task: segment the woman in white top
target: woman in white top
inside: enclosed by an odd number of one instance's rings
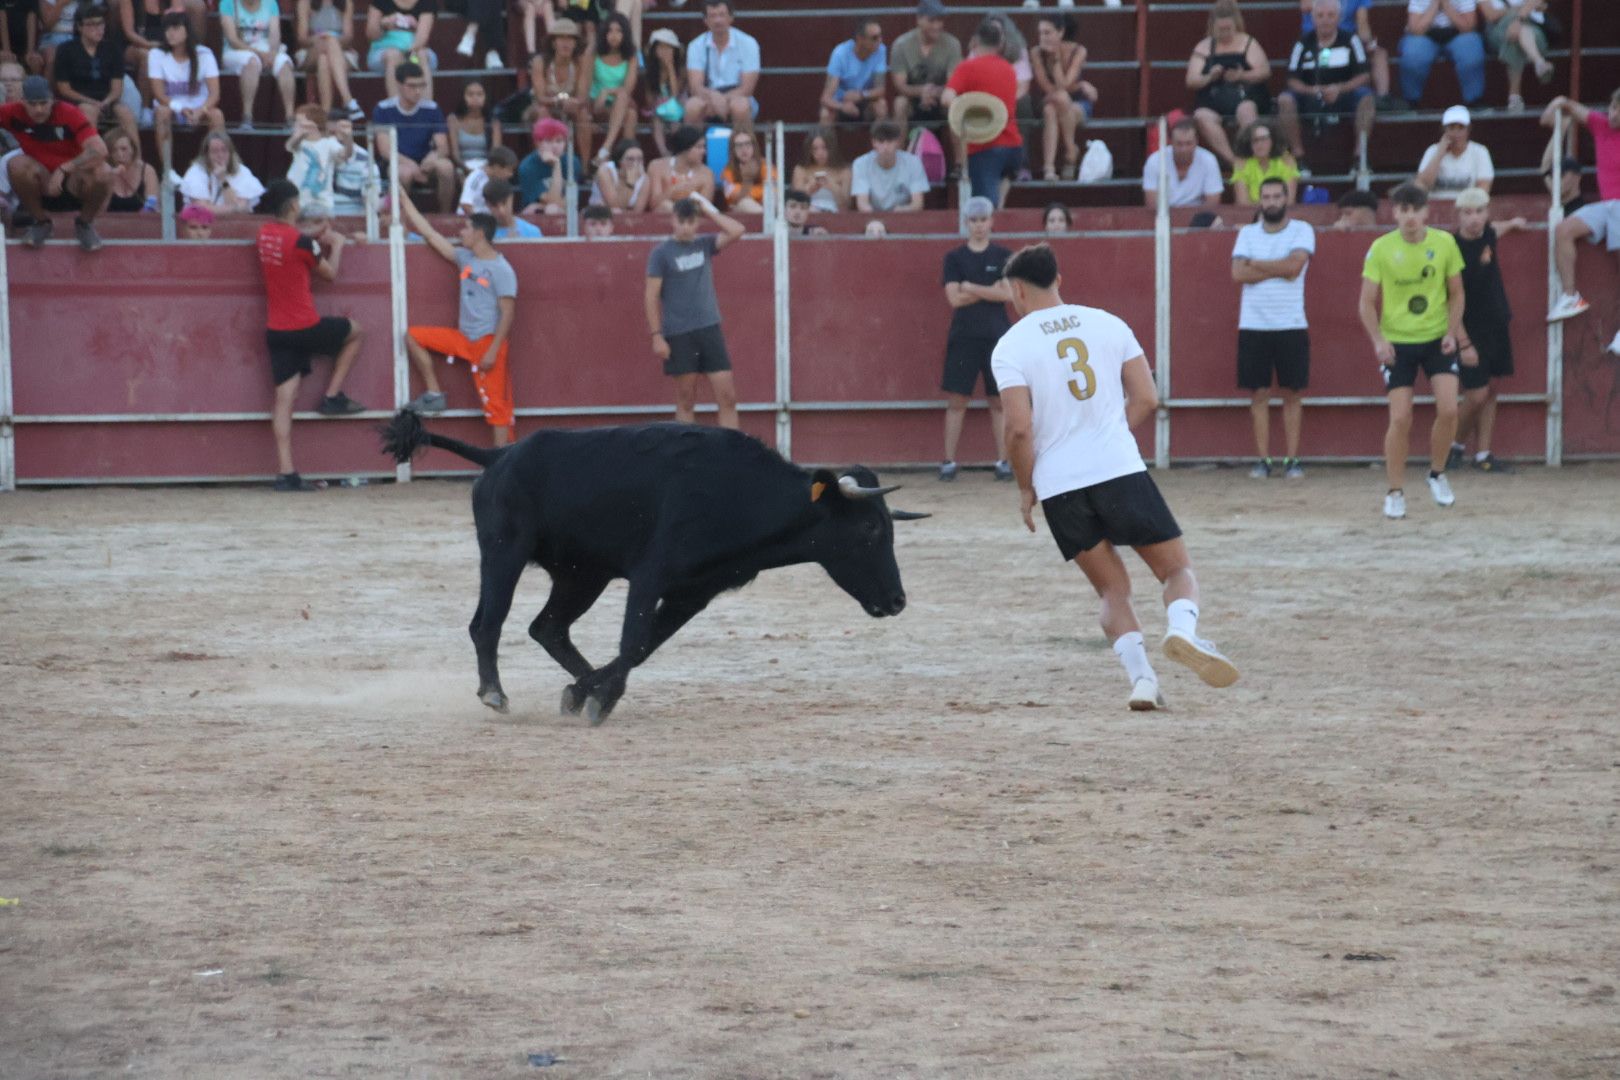
[[[612,148],[611,159],[599,165],[590,201],[590,205],[605,205],[615,211],[645,212],[650,195],[644,152],[636,140],[627,137],[618,141]]]
[[[226,123],[220,107],[219,68],[212,50],[197,41],[185,11],[169,11],[162,16],[163,49],[149,52],[147,72],[154,103],[154,120],[160,163],[165,170],[172,168],[171,151],[173,126],[206,125],[213,131],[222,131]]]
[[[1440,141],[1426,150],[1414,180],[1436,199],[1455,200],[1462,190],[1477,186],[1488,193],[1494,180],[1494,167],[1489,151],[1482,144],[1469,140],[1471,117],[1467,107],[1453,105],[1443,113],[1443,133]]]
[[[218,214],[243,214],[252,212],[266,189],[246,166],[242,164],[228,135],[223,132],[211,132],[204,140],[198,156],[181,179],[180,191],[187,205],[202,204]]]
[[[224,45],[221,60],[224,74],[239,76],[243,112],[242,129],[253,130],[253,110],[262,73],[268,67],[280,90],[284,116],[291,117],[295,106],[294,65],[281,39],[280,10],[276,0],[221,0],[219,8]]]

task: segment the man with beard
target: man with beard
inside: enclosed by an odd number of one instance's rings
[[[1290,480],[1304,477],[1298,456],[1302,417],[1302,393],[1309,383],[1309,341],[1304,303],[1305,272],[1315,249],[1314,229],[1306,222],[1290,218],[1287,185],[1278,177],[1263,180],[1260,190],[1260,220],[1241,228],[1233,250],[1232,277],[1243,286],[1239,318],[1238,385],[1251,393],[1251,419],[1259,459],[1249,475],[1257,479],[1269,478],[1277,468]],[[1286,455],[1278,465],[1270,455],[1269,407],[1274,374],[1282,395]]]

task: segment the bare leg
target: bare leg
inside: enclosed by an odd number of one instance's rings
[[[433,355],[407,333],[406,338],[406,347],[411,360],[422,381],[427,392],[436,393],[442,392],[434,370]]]
[[[737,403],[733,374],[729,371],[710,373],[707,378],[718,408],[718,423],[720,427],[737,430],[739,426]]]
[[[1190,564],[1190,558],[1181,538],[1160,543],[1133,548],[1163,585],[1162,599],[1166,607],[1178,600],[1187,600],[1197,605],[1200,599],[1199,588]]]
[[[1492,443],[1498,402],[1494,384],[1486,387],[1486,399],[1477,414],[1477,438],[1475,444],[1476,453],[1491,453]]]
[[[1283,419],[1285,434],[1286,455],[1290,459],[1297,459],[1299,450],[1302,425],[1303,403],[1301,391],[1284,389]]]
[[[1464,390],[1454,439],[1454,443],[1466,445],[1475,433],[1484,405],[1492,396],[1490,387]],[[1487,444],[1479,449],[1488,449],[1488,437]]]
[[[1358,104],[1355,122],[1358,134],[1366,135],[1370,133],[1376,118],[1376,102],[1373,97],[1369,96],[1363,98]]]
[[[295,74],[291,62],[283,65],[280,70],[275,76],[283,107],[283,121],[291,124],[296,104],[296,97]]]
[[[313,65],[314,82],[317,88],[317,102],[324,111],[331,112],[333,100],[333,79],[329,53],[322,42],[329,39],[318,38],[312,48],[315,53]]]
[[[509,445],[512,440],[513,434],[513,428],[510,426],[496,426],[491,429],[492,433],[492,445],[497,448]]]
[[[1277,116],[1282,138],[1297,159],[1304,156],[1297,102],[1291,93],[1280,94],[1277,100]]]
[[[1435,400],[1436,415],[1431,431],[1431,471],[1443,473],[1458,423],[1458,377],[1453,375],[1439,375],[1431,379]]]
[[[996,459],[998,463],[1007,460],[1005,444],[1005,420],[1000,395],[994,394],[987,397],[987,403],[990,416],[993,437],[996,449]]]
[[[1231,165],[1234,160],[1234,154],[1226,133],[1222,119],[1213,109],[1201,108],[1195,111],[1194,117],[1202,139],[1208,147],[1224,164]]]
[[[1390,76],[1389,53],[1384,47],[1379,46],[1371,50],[1370,60],[1373,86],[1376,95],[1381,98],[1389,96],[1391,83]]]
[[[348,77],[348,62],[341,45],[335,38],[322,38],[327,52],[327,68],[333,86],[339,96],[339,103],[345,105],[353,99]]]
[[[695,406],[697,382],[698,377],[695,373],[675,376],[676,421],[686,423],[695,423]]]
[[[262,72],[262,62],[255,56],[247,61],[242,68],[239,77],[243,119],[247,121],[252,121],[257,92]]]
[[[1128,571],[1118,553],[1111,543],[1104,541],[1077,555],[1074,561],[1086,576],[1101,600],[1099,619],[1102,629],[1111,642],[1125,634],[1140,631],[1140,625],[1131,603],[1131,584]]]
[[[301,382],[301,376],[296,375],[276,387],[272,421],[272,425],[278,460],[278,472],[282,474],[295,472],[291,449],[291,431],[294,402]]]
[[[1386,476],[1389,490],[1403,489],[1406,460],[1408,456],[1414,391],[1411,387],[1401,387],[1388,391],[1389,409],[1389,423],[1385,438]]]
[[[965,418],[969,398],[959,394],[947,394],[947,404],[944,443],[945,461],[954,462]]]
[[[1555,259],[1562,290],[1565,294],[1576,294],[1576,281],[1577,241],[1591,236],[1591,228],[1579,218],[1572,217],[1566,219],[1558,225],[1556,232],[1556,250]]]
[[[345,380],[354,364],[363,341],[363,332],[359,324],[351,319],[349,335],[335,359],[333,370],[326,391],[327,396],[334,396],[340,393]]]
[[[1258,457],[1263,459],[1269,456],[1269,427],[1270,387],[1253,391],[1250,406],[1252,430]]]
[[[168,106],[159,104],[154,109],[154,126],[160,167],[160,171],[172,168],[172,110]]]
[[[1059,139],[1059,126],[1058,109],[1056,103],[1049,99],[1043,106],[1042,142],[1044,175],[1045,179],[1052,180],[1057,178],[1056,167],[1056,156]]]

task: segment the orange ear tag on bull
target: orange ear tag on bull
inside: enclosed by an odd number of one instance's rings
[[[826,482],[816,481],[812,483],[810,497],[812,502],[817,502],[827,487]]]

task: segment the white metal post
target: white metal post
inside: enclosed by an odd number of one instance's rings
[[[14,491],[16,487],[14,410],[12,375],[12,354],[9,303],[9,260],[8,247],[0,236],[0,492]]]
[[[1549,467],[1561,467],[1563,448],[1563,321],[1552,321],[1547,324],[1547,384],[1546,463]],[[1564,151],[1564,113],[1560,110],[1555,115],[1552,161],[1552,197],[1548,214],[1547,248],[1549,264],[1548,271],[1548,306],[1556,304],[1564,287],[1560,281],[1556,263],[1556,232],[1563,219],[1561,182]]]
[[[394,380],[394,409],[402,408],[409,400],[409,363],[405,343],[407,324],[406,305],[407,285],[405,259],[405,232],[402,220],[402,189],[399,179],[399,162],[397,129],[390,129],[389,149],[390,163],[390,194],[389,257],[391,312],[391,337]],[[396,483],[409,483],[412,478],[412,465],[407,461],[396,465]]]
[[[575,131],[571,122],[568,127],[568,141],[559,169],[565,185],[564,198],[566,225],[566,236],[571,239],[579,236],[578,191],[573,165],[575,157]]]
[[[1158,124],[1159,138],[1159,167],[1157,207],[1155,225],[1155,375],[1160,402],[1155,425],[1155,466],[1162,469],[1170,466],[1170,437],[1171,433],[1170,392],[1171,334],[1170,313],[1171,265],[1171,236],[1169,206],[1169,165],[1171,156],[1166,119],[1161,117]]]
[[[771,231],[773,240],[775,353],[776,443],[778,452],[785,458],[791,459],[792,448],[791,415],[790,280],[789,232],[784,206],[777,205],[786,198],[782,185],[778,184],[777,190],[769,193],[766,210],[769,216],[772,206],[777,208]],[[775,130],[775,147],[778,160],[777,175],[781,176],[785,139],[783,123],[777,122]]]
[[[376,243],[380,238],[379,213],[378,203],[380,194],[373,179],[369,176],[362,190],[365,219],[365,233],[368,243]],[[375,144],[368,130],[362,137],[361,148],[375,166]]]

